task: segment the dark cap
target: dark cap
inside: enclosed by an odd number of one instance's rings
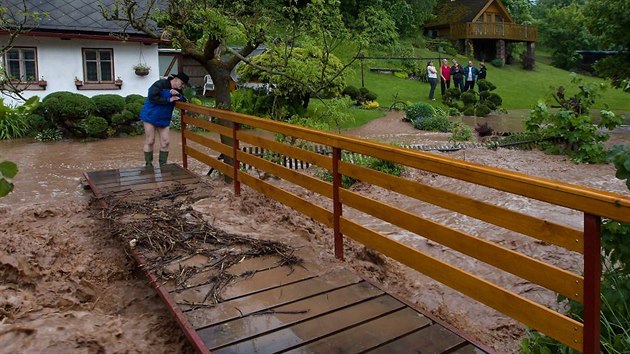
[[[188,84],[189,78],[185,73],[181,72],[176,74],[172,77],[176,77],[180,79],[184,84]]]

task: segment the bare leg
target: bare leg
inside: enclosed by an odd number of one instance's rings
[[[169,126],[162,128],[156,128],[159,134],[160,140],[160,151],[168,151],[169,149],[170,141],[169,130]]]
[[[150,123],[144,122],[143,123],[145,133],[144,152],[153,152],[153,148],[155,139],[155,131],[156,127]]]

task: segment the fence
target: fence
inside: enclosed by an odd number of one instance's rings
[[[449,39],[453,40],[466,38],[477,39],[481,39],[485,38],[492,39],[501,39],[521,41],[534,42],[537,40],[537,27],[534,26],[500,22],[486,23],[467,22],[465,23],[452,24],[450,28]]]
[[[573,348],[588,353],[599,353],[600,314],[600,224],[602,216],[630,223],[630,198],[615,194],[471,163],[442,156],[315,130],[227,111],[177,102],[182,112],[183,165],[187,169],[189,156],[233,178],[235,194],[239,195],[242,183],[332,228],[335,256],[343,260],[343,237],[347,236],[362,244],[509,316],[530,327],[548,335]],[[583,276],[423,217],[341,187],[342,175],[347,176],[549,243],[583,255],[584,263]],[[409,231],[584,304],[584,321],[577,321],[538,303],[416,249],[363,226],[343,215],[344,207],[349,207]],[[374,157],[437,174],[564,207],[584,213],[584,224],[581,230],[407,179],[389,175],[342,160],[342,151]],[[270,161],[240,149],[241,142],[316,165],[331,172],[333,179],[330,183]],[[330,199],[331,207],[323,207],[239,168],[241,162]],[[282,134],[312,144],[327,146],[332,155],[318,153],[265,138],[248,130],[240,130],[241,125],[276,134]],[[222,144],[208,135],[191,131],[190,126],[221,135],[229,140],[231,145]],[[217,152],[234,160],[232,165],[211,156]]]

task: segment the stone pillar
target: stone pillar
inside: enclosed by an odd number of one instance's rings
[[[499,39],[496,43],[496,58],[501,60],[503,64],[505,64],[506,58],[506,45],[505,40]]]
[[[534,70],[535,66],[535,42],[528,42],[527,45],[526,53],[525,64],[524,66],[526,70]]]

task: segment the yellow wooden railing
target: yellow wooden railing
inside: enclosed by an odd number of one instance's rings
[[[535,42],[537,38],[537,27],[534,26],[500,22],[488,23],[467,22],[467,23],[452,24],[450,27],[449,40],[466,39],[500,39],[520,41],[531,42]]]
[[[585,353],[599,353],[600,245],[600,217],[630,222],[630,198],[624,196],[463,161],[430,153],[421,152],[226,111],[184,103],[176,103],[182,111],[182,127],[183,163],[187,169],[189,156],[234,179],[235,194],[239,194],[242,183],[334,229],[335,256],[343,260],[343,236],[347,236],[527,325]],[[424,218],[419,215],[362,195],[341,187],[341,175],[347,176],[514,231],[584,255],[584,273],[577,274],[459,230]],[[439,243],[445,246],[584,304],[584,321],[580,322],[457,267],[365,227],[342,214],[345,207],[350,207]],[[361,154],[405,165],[409,168],[419,169],[579,211],[584,213],[584,226],[581,230],[407,179],[386,174],[341,160],[342,151]],[[240,150],[242,142],[316,165],[331,172],[334,180],[330,183]],[[238,168],[243,163],[332,200],[331,208],[323,207]],[[248,130],[239,130],[241,125],[329,147],[333,154],[325,155],[272,140]],[[232,138],[232,146],[222,144],[210,135],[191,131],[189,126]],[[235,162],[232,166],[214,157],[220,152]],[[222,125],[212,123],[221,119]]]

